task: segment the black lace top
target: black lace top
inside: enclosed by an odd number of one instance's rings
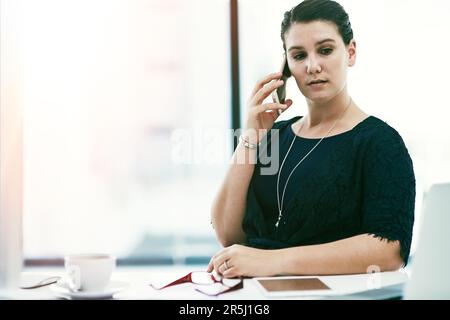
[[[277,186],[278,170],[295,136],[290,126],[301,117],[295,117],[289,120],[276,122],[270,131],[258,151],[258,160],[248,189],[246,210],[243,222],[243,228],[247,238],[247,246],[270,249],[325,243],[366,233],[390,241],[399,240],[401,247],[401,255],[406,266],[409,255],[414,217],[415,193],[415,179],[412,162],[405,144],[397,131],[378,118],[370,116],[349,131],[324,139],[293,172],[286,187],[287,178],[297,164],[317,143],[321,139],[296,138],[281,170],[279,184],[279,198],[281,203],[283,190],[286,186],[282,209],[282,216],[278,228],[274,227],[279,215],[277,200]]]

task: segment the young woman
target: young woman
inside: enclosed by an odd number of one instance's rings
[[[256,276],[365,273],[373,269],[382,271],[395,270],[406,264],[409,255],[414,217],[415,181],[412,161],[399,133],[382,120],[367,114],[353,101],[347,89],[347,71],[355,64],[357,49],[348,15],[340,4],[329,0],[307,0],[285,13],[281,29],[281,35],[290,72],[308,105],[308,114],[287,120],[275,122],[279,114],[277,109],[286,110],[293,104],[288,98],[284,105],[275,103],[263,104],[263,100],[283,84],[280,73],[270,74],[255,85],[249,102],[245,129],[232,159],[249,159],[243,163],[232,162],[212,207],[212,224],[224,248],[212,257],[207,271],[215,271],[226,277]],[[262,129],[269,130],[266,148],[278,151],[279,167],[275,174],[263,174],[264,165],[258,158],[258,147],[263,138]],[[279,148],[273,148],[277,142]]]

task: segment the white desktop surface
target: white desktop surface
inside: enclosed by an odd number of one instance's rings
[[[252,279],[245,279],[243,289],[221,295],[217,297],[211,297],[198,292],[194,289],[195,285],[187,283],[166,288],[162,290],[155,290],[149,285],[153,279],[159,279],[168,283],[181,277],[192,271],[199,271],[207,269],[205,265],[198,266],[192,265],[172,266],[117,267],[112,276],[112,280],[126,281],[130,285],[124,290],[114,295],[114,299],[137,300],[203,300],[207,299],[244,300],[254,300],[275,299],[264,296],[256,286]],[[403,270],[392,272],[384,272],[372,274],[343,275],[331,276],[318,276],[321,280],[333,289],[346,293],[351,293],[402,283],[408,280],[408,272]],[[9,299],[31,300],[50,299],[60,299],[50,289],[48,285],[37,289],[26,289],[4,290],[0,291],[0,296]],[[21,278],[27,283],[42,279],[47,276],[58,276],[64,274],[64,269],[60,267],[35,267],[24,269]],[[303,297],[282,297],[277,299],[317,299],[321,297]]]

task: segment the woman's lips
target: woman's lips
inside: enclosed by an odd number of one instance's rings
[[[328,83],[328,81],[324,81],[324,82],[313,83],[308,85],[309,87],[316,88],[320,88],[324,86]]]

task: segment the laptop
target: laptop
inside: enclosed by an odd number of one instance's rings
[[[424,197],[424,203],[417,247],[412,261],[411,274],[410,280],[406,284],[404,291],[404,299],[450,299],[450,183],[433,185]]]

